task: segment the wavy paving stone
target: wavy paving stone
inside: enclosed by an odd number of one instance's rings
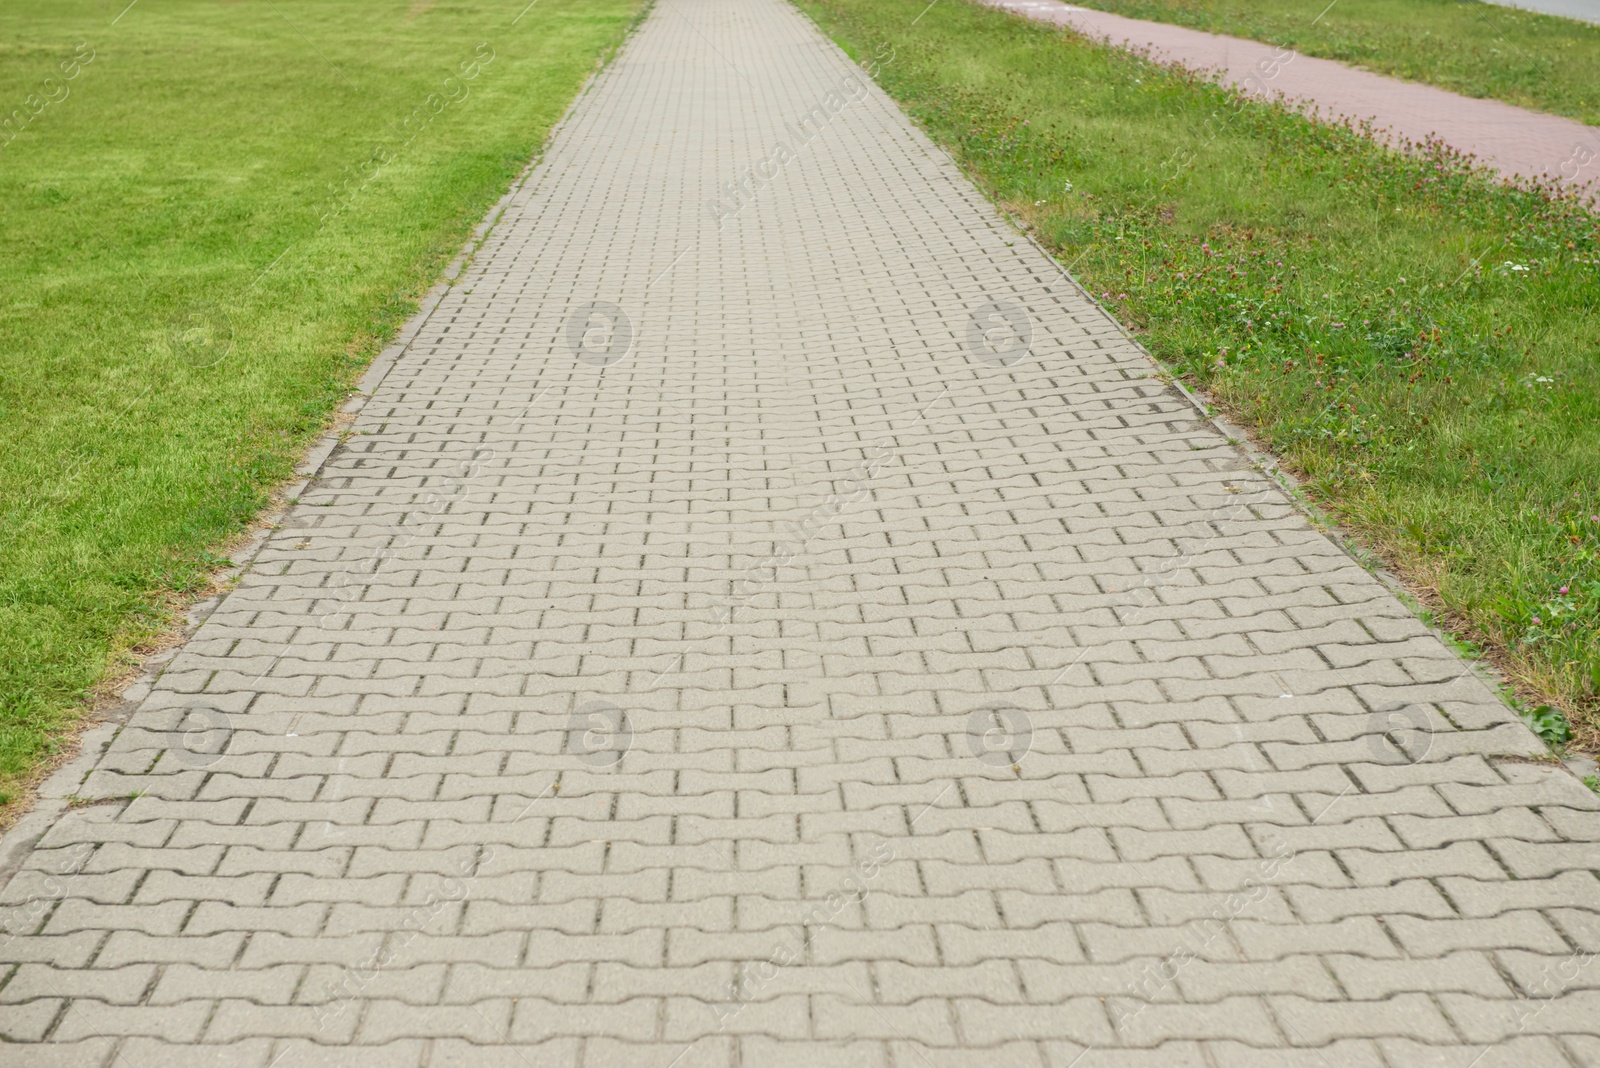
[[[663,0],[576,105],[467,268],[417,322],[338,447],[239,582],[169,664],[87,774],[51,786],[89,801],[14,831],[19,864],[0,894],[0,1064],[97,1066],[802,1065],[1567,1065],[1600,1063],[1600,800],[1557,765],[1477,677],[1172,390],[1114,322],[996,212],[831,43],[781,0]]]

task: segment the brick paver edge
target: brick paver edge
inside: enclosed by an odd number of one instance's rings
[[[54,821],[70,807],[74,789],[88,778],[120,730],[141,707],[169,662],[221,603],[230,585],[250,569],[272,532],[343,444],[344,419],[361,411],[401,356],[408,350],[499,221],[507,205],[533,176],[550,145],[610,66],[610,62],[642,24],[656,0],[646,0],[624,35],[597,63],[558,120],[550,128],[504,192],[475,227],[394,337],[374,358],[351,389],[349,399],[336,410],[327,429],[305,448],[293,480],[277,488],[271,503],[257,516],[239,550],[229,555],[233,565],[214,573],[212,586],[225,586],[189,604],[174,640],[160,652],[143,659],[134,680],[114,696],[95,704],[67,739],[77,750],[42,778],[30,797],[12,802],[26,806],[0,834],[0,890],[4,889]]]
[[[1488,660],[1466,656],[1453,636],[1417,610],[1422,600],[1394,571],[1374,562],[1376,555],[1357,552],[1361,541],[1326,514],[1305,494],[1298,480],[1281,466],[1273,454],[1256,446],[1248,430],[1223,418],[1202,394],[1188,387],[1034,236],[1033,232],[1006,208],[983,193],[997,213],[1059,271],[1061,275],[1112,323],[1124,339],[1138,350],[1157,371],[1166,386],[1173,389],[1253,467],[1271,481],[1289,505],[1306,517],[1307,521],[1356,564],[1376,578],[1446,646],[1465,669],[1522,723],[1516,708],[1504,696],[1515,689],[1511,681]],[[928,140],[982,193],[984,188],[941,143]],[[1582,778],[1573,763],[1562,762],[1561,766],[1576,778]]]

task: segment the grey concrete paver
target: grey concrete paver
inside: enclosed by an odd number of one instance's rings
[[[1539,743],[1383,586],[1330,543],[1156,371],[1108,317],[998,214],[837,48],[781,0],[663,0],[579,102],[468,268],[425,318],[295,509],[74,791],[96,802],[56,817],[0,894],[0,1064],[157,1065],[987,1065],[1593,1064],[1600,927],[1600,798],[1538,756]]]
[[[1500,5],[1592,23],[1600,24],[1600,3],[1595,0],[1487,0]]]

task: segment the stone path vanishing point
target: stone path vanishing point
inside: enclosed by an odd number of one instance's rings
[[[1333,118],[1373,119],[1378,130],[1418,144],[1433,135],[1506,175],[1549,177],[1580,186],[1600,180],[1600,129],[1559,116],[1519,108],[1496,100],[1467,97],[1429,86],[1356,69],[1334,61],[1305,56],[1279,46],[1071,6],[1059,0],[984,0],[993,5],[1032,19],[1068,26],[1079,33],[1150,53],[1155,58],[1217,73],[1222,81],[1258,96],[1283,97],[1307,110]]]
[[[4,889],[0,1063],[31,1068],[725,1066],[1533,1066],[1600,1064],[1600,800],[1559,767],[1474,674],[1169,387],[1114,322],[1022,237],[831,43],[781,0],[664,0],[578,104],[465,273],[432,308],[255,564],[170,664],[86,780],[52,787],[95,801],[60,811]]]

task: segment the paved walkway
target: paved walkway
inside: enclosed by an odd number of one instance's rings
[[[1562,768],[1502,758],[1542,750],[1480,681],[1168,387],[1111,320],[1019,235],[834,47],[781,0],[663,0],[570,116],[466,273],[432,310],[252,569],[172,662],[87,779],[52,785],[95,801],[57,815],[2,892],[0,1063],[35,1068],[720,1066],[1567,1065],[1600,1063],[1600,801]]]
[[[1582,21],[1600,24],[1600,0],[1488,0],[1502,6],[1518,8],[1524,10],[1559,16]]]
[[[1333,61],[1309,57],[1278,46],[1155,22],[1131,19],[1054,0],[984,0],[1030,18],[1069,26],[1080,33],[1146,51],[1163,60],[1217,73],[1223,81],[1258,96],[1281,96],[1323,116],[1374,120],[1378,129],[1417,143],[1433,135],[1508,175],[1556,178],[1579,186],[1600,180],[1600,129],[1558,116],[1530,111],[1494,100],[1470,98],[1425,85],[1358,70]]]

